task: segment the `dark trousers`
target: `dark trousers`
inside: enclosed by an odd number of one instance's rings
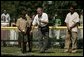
[[[23,52],[27,51],[26,50],[26,45],[28,41],[29,52],[30,51],[32,50],[32,34],[30,34],[30,29],[32,28],[28,28],[27,31],[27,33],[25,34],[21,32],[17,33],[19,34],[18,37],[19,35],[18,39],[19,47],[21,47]]]
[[[19,47],[21,47],[21,50],[23,53],[26,52],[26,48],[27,38],[27,34],[25,34],[21,32],[18,33],[19,35],[18,34],[19,38],[18,39]]]
[[[46,27],[41,27],[37,28],[39,29],[39,37],[40,35],[39,42],[40,50],[42,51],[43,50],[47,50],[48,49],[49,37],[49,30],[48,26],[44,26]]]
[[[27,31],[28,43],[29,51],[33,50],[32,49],[32,33],[30,33],[31,29],[30,27],[26,28],[29,29]]]

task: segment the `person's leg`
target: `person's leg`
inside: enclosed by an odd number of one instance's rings
[[[44,53],[46,49],[47,50],[49,47],[48,43],[49,45],[49,28],[48,27],[44,27],[41,31],[43,36],[43,47]]]
[[[27,35],[22,34],[22,43],[21,41],[22,46],[21,44],[22,49],[22,53],[25,53],[26,52],[26,48],[27,38],[26,40]]]
[[[26,42],[22,42],[21,45],[21,49],[22,53],[25,53],[26,51]]]
[[[52,38],[53,36],[52,29],[49,29],[49,37]]]
[[[77,32],[72,32],[72,52],[76,52],[77,50]]]
[[[45,33],[43,37],[45,37],[43,39],[44,43],[43,48],[45,50],[47,50],[49,45],[47,44],[49,44],[48,39],[49,41],[49,36],[48,32],[43,32]]]
[[[38,28],[39,35],[39,39],[38,37],[39,44],[40,52],[44,51],[43,48],[43,34],[42,36],[41,28]]]
[[[6,35],[5,30],[1,30],[1,40],[6,40]],[[7,45],[5,41],[2,41],[4,47],[8,46]]]
[[[29,27],[27,27],[27,35],[28,45],[29,49],[28,52],[31,52],[32,50],[32,32],[30,35],[31,28]]]
[[[21,39],[22,37],[21,32],[18,32],[18,47],[22,48],[21,47]]]
[[[8,34],[8,30],[5,30],[4,32],[4,36],[3,34],[5,40],[9,40],[8,37],[9,39]],[[4,47],[6,47],[8,43],[5,41],[4,42]]]
[[[6,40],[10,40],[10,36],[7,35],[10,35],[10,30],[6,30]],[[7,46],[11,43],[10,42],[6,42]]]
[[[39,45],[40,49],[43,48],[43,37],[42,35],[39,39]]]
[[[68,52],[70,48],[71,44],[71,38],[70,40],[71,36],[71,35],[67,30],[65,41],[65,47],[63,48],[65,48],[64,52]]]
[[[33,51],[32,50],[32,35],[30,33],[28,36],[28,42],[29,52]]]

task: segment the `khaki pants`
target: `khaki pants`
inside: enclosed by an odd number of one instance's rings
[[[75,50],[73,49],[77,49],[77,32],[71,32],[71,33],[67,31],[65,41],[65,49],[69,49],[68,50],[70,49]]]

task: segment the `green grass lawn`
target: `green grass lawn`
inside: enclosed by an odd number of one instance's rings
[[[28,52],[24,54],[22,52],[21,54],[20,48],[16,47],[1,47],[1,55],[7,56],[5,55],[14,56],[83,56],[83,49],[78,49],[78,52],[76,53],[66,53],[62,52],[64,51],[64,49],[58,48],[51,48],[47,51],[49,52],[43,53],[39,53],[39,49],[37,48],[33,48],[33,51],[32,52]]]

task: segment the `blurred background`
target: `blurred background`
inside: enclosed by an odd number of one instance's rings
[[[59,26],[65,26],[64,19],[65,21],[66,16],[69,11],[69,7],[70,5],[74,5],[76,8],[77,13],[78,13],[80,18],[80,22],[79,26],[82,26],[83,27],[83,1],[1,1],[1,16],[3,13],[5,9],[6,11],[9,15],[9,19],[10,19],[9,21],[4,23],[2,20],[1,25],[1,27],[16,27],[11,25],[14,21],[15,24],[18,18],[19,18],[21,14],[21,10],[24,9],[28,10],[27,11],[27,14],[32,18],[33,15],[36,15],[36,11],[37,7],[43,7],[45,13],[46,12],[48,14],[49,20],[49,26],[54,26],[52,27]],[[11,46],[18,45],[17,41],[18,39],[18,34],[16,28],[11,28],[13,29],[9,28],[8,29],[6,28],[1,28],[1,44],[2,48],[4,46]],[[59,30],[55,29],[49,29],[49,36],[50,40],[48,40],[52,43],[50,43],[52,48],[53,47],[57,47],[64,48],[64,41],[66,33],[66,29],[57,29]],[[83,29],[82,27],[80,30],[79,28],[78,35],[78,48],[82,49],[83,47]],[[33,36],[33,42],[34,40],[33,44],[34,44],[33,46],[37,48],[38,48],[38,38],[40,37],[37,29],[34,29]],[[15,42],[10,42],[10,41],[14,41]],[[8,24],[5,26],[3,25]]]

